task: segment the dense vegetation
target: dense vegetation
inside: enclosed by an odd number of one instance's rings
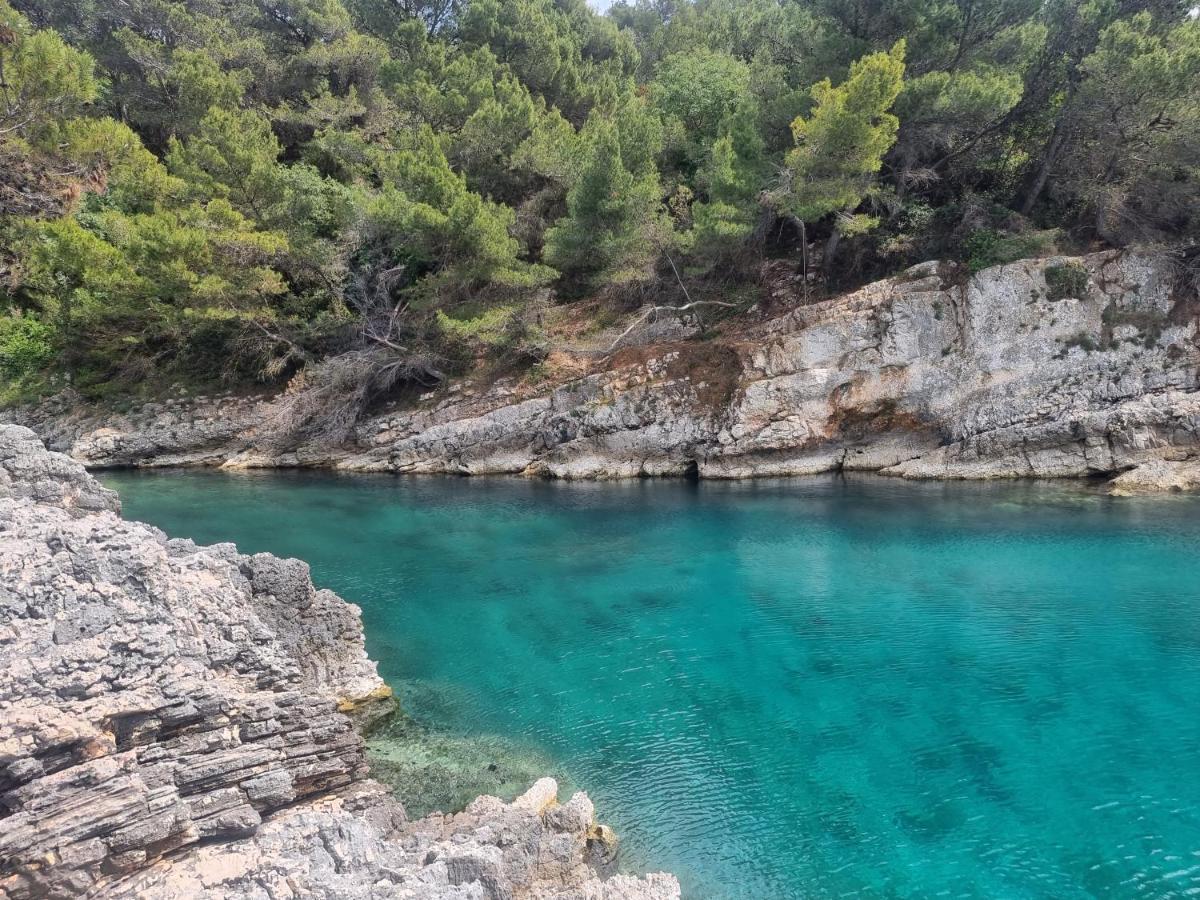
[[[397,383],[431,384],[483,357],[531,363],[547,352],[546,313],[583,296],[610,315],[654,303],[742,296],[778,259],[819,292],[937,256],[975,267],[1064,247],[1191,242],[1200,237],[1200,27],[1191,3],[1111,0],[643,0],[616,4],[604,17],[575,0],[0,0],[0,376],[26,390],[70,381],[87,393],[176,380],[302,381],[315,396],[354,396],[356,408]]]

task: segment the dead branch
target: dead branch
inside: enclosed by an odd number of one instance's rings
[[[649,307],[646,311],[637,317],[632,324],[613,341],[607,352],[613,352],[626,337],[649,318],[661,312],[682,313],[694,308],[705,306],[714,306],[730,308],[736,308],[738,304],[721,301],[709,300],[699,300],[690,302],[679,307],[657,305]]]
[[[311,361],[312,357],[305,349],[293,341],[281,334],[270,331],[266,326],[256,319],[252,319],[252,324],[256,326],[265,336],[274,342],[282,344],[288,348],[289,355],[293,355],[304,362]]]
[[[272,427],[285,441],[305,438],[317,444],[340,445],[347,441],[371,403],[402,382],[409,381],[429,387],[445,378],[431,358],[413,355],[399,357],[382,350],[356,350],[308,366],[294,379],[273,417]]]

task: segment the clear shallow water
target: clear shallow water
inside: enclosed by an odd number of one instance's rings
[[[1109,499],[1072,486],[919,484],[872,478],[724,484],[665,482],[570,484],[512,480],[177,473],[110,473],[103,480],[122,492],[126,515],[204,542],[234,540],[245,553],[265,550],[308,559],[317,582],[362,605],[370,651],[413,715],[465,734],[503,735],[542,751],[589,793],[622,837],[625,866],[675,870],[690,898],[1173,896],[1200,892],[1200,498]]]

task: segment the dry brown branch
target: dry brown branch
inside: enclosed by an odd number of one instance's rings
[[[709,300],[691,301],[679,307],[655,305],[650,307],[633,321],[612,343],[608,349],[610,353],[616,350],[623,340],[640,325],[652,316],[657,317],[658,313],[663,312],[682,313],[694,308],[705,306],[714,306],[730,308],[738,307],[738,304],[721,301]]]
[[[403,382],[409,381],[430,387],[445,377],[431,358],[416,355],[400,356],[381,350],[367,349],[348,352],[309,366],[293,379],[288,391],[273,417],[272,428],[289,440],[303,438],[317,444],[341,445],[347,441],[372,402]]]

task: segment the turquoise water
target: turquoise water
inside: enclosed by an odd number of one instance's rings
[[[126,513],[180,535],[305,558],[318,581],[363,606],[369,649],[414,716],[464,735],[504,736],[537,749],[590,794],[622,837],[624,866],[674,870],[696,898],[889,897],[1172,897],[1200,893],[1200,498],[1112,499],[1076,486],[917,484],[874,478],[724,484],[669,482],[570,484],[516,480],[177,473],[114,473],[104,479],[122,492]]]

